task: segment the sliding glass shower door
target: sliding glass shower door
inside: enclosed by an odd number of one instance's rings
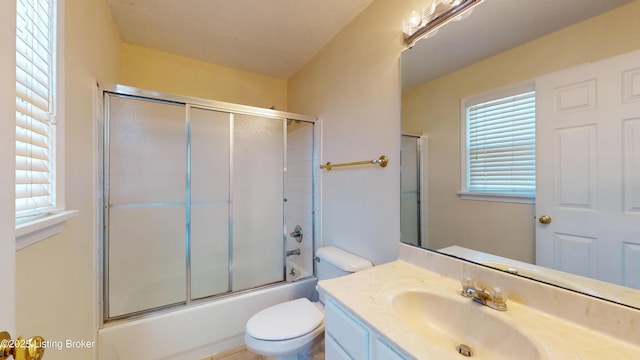
[[[234,115],[234,128],[233,185],[233,249],[232,264],[233,268],[232,287],[233,291],[246,289],[266,284],[284,280],[284,242],[283,237],[284,227],[284,172],[284,119],[280,121],[246,115]],[[274,262],[280,266],[273,266]]]
[[[230,167],[231,141],[230,132],[231,126],[229,113],[206,109],[189,107],[189,139],[190,161],[187,173],[190,185],[188,226],[190,255],[190,293],[193,300],[229,291],[230,257],[230,202],[231,174]]]
[[[108,227],[107,232],[108,239],[106,251],[108,267],[109,316],[116,316],[185,301],[186,255],[185,241],[186,197],[186,129],[184,120],[185,106],[118,96],[108,96],[109,119],[108,124],[108,159],[106,177]]]
[[[194,300],[284,281],[284,219],[285,119],[264,117],[167,101],[105,92],[104,167],[105,319],[116,319]]]

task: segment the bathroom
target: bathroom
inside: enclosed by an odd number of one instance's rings
[[[101,284],[97,265],[100,257],[95,216],[96,194],[95,121],[95,82],[130,84],[144,89],[275,109],[316,116],[322,121],[322,161],[341,162],[366,159],[384,154],[389,156],[389,165],[384,169],[363,167],[356,170],[332,173],[322,179],[321,219],[317,232],[324,245],[336,245],[382,265],[397,258],[400,233],[399,156],[400,138],[389,135],[401,132],[401,88],[399,55],[404,48],[400,26],[404,17],[420,5],[420,1],[375,0],[295,75],[287,79],[275,78],[238,71],[124,43],[113,23],[108,5],[104,0],[65,0],[64,58],[65,178],[65,208],[79,211],[78,215],[66,222],[61,233],[18,251],[14,259],[2,263],[2,274],[16,274],[5,279],[7,286],[15,286],[15,311],[3,305],[2,328],[26,336],[39,335],[55,340],[96,341],[100,322],[98,298]],[[528,249],[526,255],[507,254],[525,260],[533,257],[533,226],[488,227],[475,223],[465,229],[479,228],[485,239],[520,238],[528,240],[519,249]],[[629,27],[636,26],[631,20],[620,34],[620,41],[599,40],[611,47],[594,55],[579,49],[571,65],[640,48]],[[0,231],[2,238],[14,238],[13,209],[5,209],[12,201],[2,200]],[[11,44],[13,33],[12,6],[5,1],[2,5],[2,43]],[[93,358],[96,349],[73,349],[61,353],[49,351],[46,358],[82,359]],[[498,209],[494,217],[505,216],[504,224],[527,223],[533,214],[530,210],[520,214]],[[0,141],[10,149],[0,151],[2,164],[11,164],[12,142]],[[12,54],[4,54],[0,64],[10,72],[13,68]],[[0,183],[6,189],[12,188],[12,175],[3,174]],[[3,109],[12,109],[15,98],[2,96]],[[183,336],[195,336],[199,329],[174,329]],[[465,209],[465,218],[475,218],[483,209]],[[3,254],[13,253],[13,245],[2,243]],[[0,136],[12,133],[14,129],[5,124]],[[4,84],[7,88],[2,94],[12,93],[14,84]],[[223,83],[210,81],[220,76],[226,79]],[[6,110],[6,118],[12,118],[13,111]],[[638,12],[637,0],[631,9]],[[251,84],[262,84],[259,91]],[[158,78],[156,71],[167,75]]]

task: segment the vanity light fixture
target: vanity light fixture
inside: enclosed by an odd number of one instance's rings
[[[451,21],[458,21],[468,17],[473,8],[485,0],[431,0],[426,8],[419,11],[414,11],[403,19],[403,31],[405,35],[405,40],[409,48],[413,47],[418,40],[434,35],[438,29]]]

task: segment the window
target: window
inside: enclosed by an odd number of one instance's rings
[[[47,213],[55,209],[54,175],[52,166],[55,162],[54,155],[52,130],[53,126],[54,102],[53,98],[55,40],[54,27],[54,10],[52,0],[17,0],[16,34],[16,218]]]
[[[57,0],[16,0],[16,7],[16,195],[15,203],[16,219],[16,231],[20,244],[20,237],[35,232],[41,232],[42,236],[47,237],[54,234],[50,228],[43,235],[42,230],[60,222],[69,214],[61,213],[62,200],[57,197],[61,195],[56,179],[56,147],[57,143],[55,114],[56,75],[57,31],[56,20]]]
[[[535,91],[532,84],[525,84],[468,98],[462,101],[463,119],[463,157],[462,161],[463,175],[461,196],[466,199],[475,199],[532,203],[535,196]]]

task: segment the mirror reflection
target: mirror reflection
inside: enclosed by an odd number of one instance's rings
[[[402,241],[447,253],[525,276],[640,308],[640,254],[640,95],[640,40],[635,34],[639,32],[640,1],[617,1],[575,0],[549,3],[532,0],[506,1],[494,0],[479,4],[467,19],[447,24],[433,36],[422,39],[402,54],[402,130],[403,134],[401,206],[403,222],[408,211],[414,211],[402,225]],[[419,152],[407,146],[404,139],[410,137],[426,144]],[[515,116],[517,124],[507,125],[505,118]],[[502,158],[504,152],[509,152],[509,158]]]

